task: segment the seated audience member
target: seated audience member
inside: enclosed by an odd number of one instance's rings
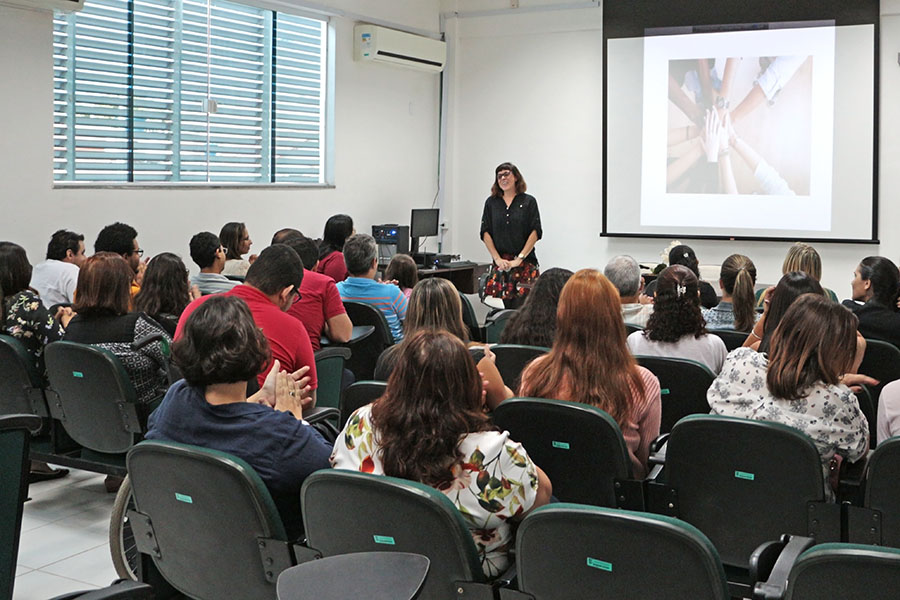
[[[409,299],[413,289],[418,282],[418,267],[410,255],[402,254],[395,254],[392,258],[385,271],[384,276],[384,280],[388,282],[395,282],[407,298]]]
[[[518,344],[545,347],[550,348],[553,344],[556,332],[557,310],[561,291],[574,272],[561,268],[552,268],[541,273],[522,305],[515,314],[510,317],[501,333],[500,342],[504,344]]]
[[[485,380],[486,399],[487,407],[492,410],[504,400],[513,397],[513,393],[505,384],[494,362],[494,356],[487,346],[469,342],[469,331],[463,320],[462,313],[462,304],[457,290],[448,280],[437,278],[429,278],[423,280],[416,285],[410,298],[406,319],[404,323],[404,336],[406,340],[420,330],[446,331],[456,336],[477,354],[478,368]],[[397,359],[402,355],[404,342],[389,348],[382,353],[376,367],[376,379],[387,380],[396,365]]]
[[[674,265],[663,270],[657,279],[653,312],[644,330],[630,334],[627,339],[628,347],[634,355],[642,355],[689,359],[703,364],[716,374],[720,371],[727,353],[726,346],[720,337],[707,333],[699,302],[699,281],[690,269],[681,265]]]
[[[163,327],[169,335],[173,337],[181,314],[190,302],[200,296],[199,290],[189,286],[186,268],[180,257],[172,253],[164,252],[153,257],[149,262],[144,275],[143,286],[134,299],[135,312],[141,312],[149,316]]]
[[[444,493],[459,509],[462,517],[470,529],[486,576],[495,577],[504,571],[511,562],[510,552],[514,546],[512,522],[518,521],[534,508],[548,503],[552,492],[550,480],[531,460],[523,447],[495,428],[484,412],[481,377],[465,346],[455,335],[443,331],[420,330],[406,342],[383,396],[353,413],[335,443],[331,461],[333,467],[409,479],[431,486]],[[509,493],[497,494],[482,483],[488,479],[502,480]]]
[[[815,248],[810,245],[803,242],[796,242],[789,249],[784,260],[782,268],[782,274],[785,275],[790,272],[801,272],[806,274],[818,283],[821,280],[822,268],[821,258]],[[825,295],[834,302],[838,302],[838,298],[834,291],[827,288],[822,288]],[[761,292],[757,292],[757,308],[764,307],[765,294]]]
[[[288,313],[296,318],[306,327],[313,350],[318,351],[321,346],[321,337],[324,333],[332,342],[342,343],[349,341],[352,334],[352,323],[347,315],[335,283],[329,276],[314,271],[318,260],[318,249],[315,242],[298,233],[283,238],[283,242],[296,251],[304,265],[304,277],[299,289],[300,298],[288,309]]]
[[[123,257],[133,273],[130,295],[135,296],[142,285],[143,275],[146,268],[146,261],[140,260],[144,252],[138,245],[136,229],[126,224],[117,222],[103,228],[98,235],[94,245],[95,253],[104,252],[109,252],[117,254]]]
[[[293,373],[305,366],[309,367],[309,372],[312,402],[314,403],[317,383],[314,355],[306,329],[297,319],[286,314],[296,298],[304,275],[302,262],[294,250],[284,244],[276,244],[263,250],[247,272],[244,283],[233,288],[224,295],[242,299],[248,306],[256,324],[267,338],[273,359],[278,360],[283,368]],[[179,321],[175,337],[176,341],[182,336],[186,321],[194,310],[214,296],[204,296],[194,301],[185,308]],[[263,384],[270,365],[257,373],[258,385]]]
[[[162,396],[168,386],[166,364],[160,341],[155,341],[136,350],[131,348],[134,342],[151,334],[161,334],[166,341],[172,339],[159,324],[141,312],[129,312],[131,305],[130,289],[133,273],[129,265],[120,255],[108,252],[98,252],[86,260],[79,273],[76,300],[72,308],[77,313],[67,327],[66,340],[91,345],[111,352],[119,359],[135,388],[138,403],[148,405]]]
[[[653,306],[651,302],[641,303],[640,299],[643,288],[643,278],[641,277],[639,264],[632,256],[620,255],[611,259],[604,269],[604,274],[617,289],[620,297],[622,315],[625,323],[644,327],[653,311]]]
[[[852,283],[852,300],[844,300],[843,305],[853,311],[859,319],[859,331],[866,338],[886,341],[900,347],[900,315],[897,311],[898,292],[900,292],[900,273],[894,263],[885,257],[877,256],[870,256],[863,259],[856,269]]]
[[[825,295],[823,289],[817,280],[807,273],[800,271],[792,271],[785,274],[774,288],[770,288],[766,290],[763,315],[759,319],[743,345],[759,352],[768,353],[772,334],[793,302],[803,294],[809,293]]]
[[[202,295],[226,292],[233,288],[238,282],[229,279],[222,274],[226,263],[226,250],[222,245],[218,237],[210,232],[202,232],[193,236],[190,241],[190,250],[191,258],[200,269],[199,273],[191,277],[190,283],[198,288]]]
[[[3,293],[3,303],[0,307],[2,318],[2,331],[21,342],[39,373],[44,374],[43,349],[47,344],[62,339],[65,334],[65,328],[72,316],[70,309],[62,311],[59,320],[47,311],[39,298],[28,287],[33,273],[24,248],[13,242],[0,242],[0,289]]]
[[[248,260],[242,257],[249,252],[252,242],[245,224],[240,222],[228,222],[222,228],[219,235],[221,243],[225,249],[226,262],[221,274],[242,277],[246,276],[248,269],[255,258],[254,254]]]
[[[865,343],[858,344],[857,321],[853,314],[819,294],[804,294],[794,301],[772,334],[769,356],[741,347],[728,355],[721,372],[707,393],[712,414],[784,423],[810,436],[821,456],[827,498],[833,498],[829,477],[831,463],[836,453],[853,462],[866,454],[869,440],[868,424],[852,391],[839,380],[844,373],[855,373],[862,359]]]
[[[281,243],[284,243],[289,237],[300,236],[305,237],[299,230],[291,228],[284,228],[279,230],[274,234],[270,245]],[[306,262],[304,262],[304,269],[313,270],[308,267]],[[318,262],[318,256],[317,256],[315,262]],[[318,247],[317,252],[318,254]]]
[[[45,261],[34,266],[30,285],[39,295],[44,306],[49,309],[57,304],[72,304],[77,283],[78,270],[85,260],[84,236],[65,230],[58,230],[53,235],[48,245]]]
[[[687,267],[693,272],[700,282],[701,304],[702,308],[711,308],[715,306],[719,303],[717,294],[713,286],[700,278],[699,266],[699,262],[692,248],[685,245],[674,246],[669,252],[668,259],[669,266],[678,265],[682,265]],[[655,291],[656,283],[652,280],[646,287],[643,293],[652,298]]]
[[[755,301],[754,288],[756,281],[756,267],[748,257],[734,253],[724,261],[721,267],[719,285],[722,292],[722,301],[714,307],[703,311],[703,316],[706,321],[707,329],[723,329],[750,332],[759,316],[755,309]]]
[[[618,424],[623,434],[631,459],[635,477],[641,478],[647,473],[650,443],[659,435],[661,415],[661,393],[658,379],[648,370],[638,365],[628,349],[617,289],[599,272],[592,269],[584,269],[575,273],[562,290],[559,302],[556,338],[549,353],[532,361],[522,373],[519,396],[559,399],[590,404],[607,412]]]
[[[269,364],[271,354],[265,337],[257,327],[246,303],[235,297],[222,295],[211,297],[193,312],[185,324],[182,336],[172,345],[173,360],[185,377],[171,387],[160,405],[150,418],[146,438],[192,444],[232,454],[247,462],[261,478],[270,492],[282,518],[288,535],[295,540],[301,533],[300,488],[305,478],[314,471],[327,467],[331,448],[312,427],[303,422],[301,403],[304,387],[286,373],[279,371],[280,365],[275,361],[261,390],[248,399],[246,383]]]
[[[340,213],[329,218],[325,224],[323,236],[319,249],[319,263],[316,271],[329,276],[337,283],[345,280],[350,274],[347,269],[343,253],[344,244],[347,239],[356,233],[353,224],[352,217]]]
[[[373,305],[384,314],[395,342],[403,340],[401,324],[406,317],[407,307],[407,298],[396,285],[375,282],[375,277],[377,270],[377,250],[374,238],[366,234],[355,234],[345,241],[343,252],[347,270],[350,276],[336,285],[343,300],[361,302]]]
[[[878,399],[877,418],[877,443],[879,444],[892,437],[900,435],[900,380],[896,380],[883,387]]]

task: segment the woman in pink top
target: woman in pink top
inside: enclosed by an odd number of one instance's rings
[[[549,398],[580,402],[592,405],[605,411],[619,424],[632,460],[634,477],[646,476],[650,442],[659,434],[661,414],[660,386],[657,378],[648,370],[638,365],[626,346],[626,334],[617,290],[600,272],[593,269],[582,269],[572,276],[562,290],[558,307],[556,337],[550,352],[530,363],[522,373],[519,396]]]
[[[337,283],[345,280],[348,275],[342,251],[346,239],[355,233],[352,217],[342,214],[331,216],[326,222],[322,239],[319,249],[319,263],[315,271],[330,276]]]

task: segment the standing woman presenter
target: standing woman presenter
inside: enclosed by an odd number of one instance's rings
[[[543,236],[539,211],[535,198],[525,193],[526,183],[516,166],[507,161],[495,168],[495,177],[490,196],[485,202],[480,235],[493,260],[493,267],[485,286],[485,295],[503,299],[505,308],[519,308],[528,292],[529,286],[539,275],[538,261],[533,249],[536,243]]]

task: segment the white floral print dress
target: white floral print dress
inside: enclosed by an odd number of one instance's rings
[[[487,577],[496,577],[510,565],[509,551],[514,547],[511,527],[508,520],[529,510],[535,502],[538,484],[536,467],[520,444],[509,439],[507,432],[488,431],[469,434],[462,438],[459,448],[465,462],[454,467],[455,480],[448,488],[441,490],[458,508],[469,528],[481,558],[483,571]],[[352,414],[342,433],[335,442],[331,460],[332,467],[384,475],[377,433],[372,429],[370,416],[371,404],[359,409]]]

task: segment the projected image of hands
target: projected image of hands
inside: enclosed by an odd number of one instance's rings
[[[715,194],[810,195],[813,57],[806,55],[733,57],[668,60],[668,115],[666,192],[681,194]]]

